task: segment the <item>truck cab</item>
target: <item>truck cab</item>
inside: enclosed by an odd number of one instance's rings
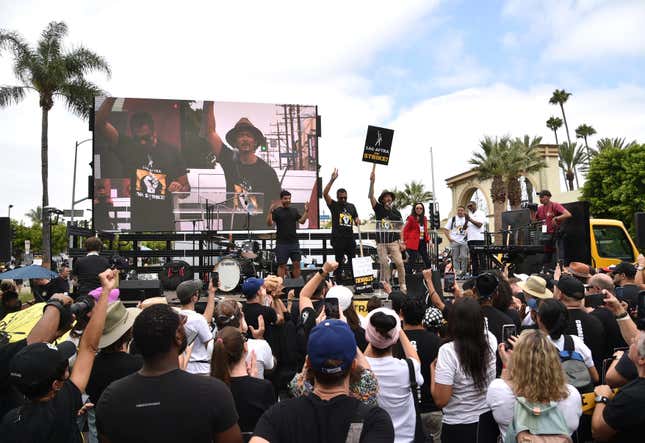
[[[621,221],[612,219],[593,219],[589,219],[592,266],[597,268],[609,266],[624,261],[635,262],[638,255],[638,250],[635,245],[628,232]]]

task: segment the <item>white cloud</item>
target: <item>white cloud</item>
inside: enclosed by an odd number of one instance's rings
[[[507,0],[502,11],[503,16],[523,20],[526,25],[521,41],[536,41],[546,43],[542,55],[543,61],[550,62],[604,62],[608,59],[615,60],[623,56],[642,57],[645,53],[645,36],[642,32],[642,25],[645,21],[645,3],[641,0]]]

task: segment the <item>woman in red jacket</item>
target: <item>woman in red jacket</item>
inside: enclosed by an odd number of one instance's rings
[[[412,272],[413,268],[417,260],[420,253],[424,263],[425,269],[430,268],[431,264],[428,252],[428,243],[429,239],[428,232],[428,220],[425,215],[425,208],[422,202],[415,203],[411,214],[407,219],[403,229],[403,233],[404,241],[408,255],[408,260],[406,264],[406,272]]]

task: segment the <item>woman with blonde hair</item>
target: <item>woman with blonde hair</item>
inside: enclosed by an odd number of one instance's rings
[[[498,425],[503,441],[507,430],[513,419],[516,398],[521,397],[532,403],[548,404],[555,402],[566,423],[570,435],[577,429],[582,411],[581,396],[575,387],[566,383],[567,379],[560,362],[558,351],[553,345],[546,334],[540,330],[525,330],[518,339],[513,339],[513,350],[508,349],[504,342],[497,347],[504,366],[501,378],[494,380],[490,385],[487,392],[486,400]]]

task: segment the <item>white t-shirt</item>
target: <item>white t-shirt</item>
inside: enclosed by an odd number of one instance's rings
[[[246,359],[247,363],[250,362],[251,355],[251,351],[255,351],[258,371],[258,378],[264,378],[264,370],[272,370],[274,366],[274,360],[271,348],[270,347],[266,340],[260,339],[248,339],[247,346],[248,353]]]
[[[578,337],[574,335],[571,335],[572,339],[573,339],[574,349],[577,352],[583,357],[585,365],[590,368],[595,366],[593,360],[591,351],[585,343]],[[554,340],[549,336],[547,336],[550,341],[554,344],[559,351],[562,351],[564,348],[564,335],[561,335],[558,340]]]
[[[513,418],[516,397],[508,384],[503,379],[495,379],[488,388],[486,397],[486,401],[491,410],[500,430],[502,440],[504,440],[507,429]],[[563,415],[570,434],[574,432],[578,427],[580,417],[582,413],[582,402],[580,394],[574,386],[566,384],[569,394],[565,399],[558,401],[558,408]]]
[[[209,374],[212,350],[209,351],[208,344],[213,338],[213,336],[206,320],[202,315],[192,310],[185,310],[182,309],[179,313],[187,317],[185,328],[187,334],[197,331],[197,336],[194,342],[189,362],[186,371],[195,374]]]
[[[457,244],[465,244],[466,240],[466,233],[463,226],[467,223],[465,217],[460,217],[456,215],[454,217],[454,224],[453,221],[453,217],[449,218],[445,228],[450,231],[450,235],[451,241]],[[465,228],[468,229],[468,226]],[[470,225],[470,223],[467,224]]]
[[[415,409],[410,388],[409,371],[407,363],[404,359],[399,359],[389,356],[380,358],[366,357],[378,381],[379,389],[377,396],[378,405],[387,411],[391,418],[395,432],[395,443],[408,443],[414,440],[416,417]],[[416,359],[411,359],[415,372],[415,377],[419,387],[425,383],[421,371],[420,364]]]
[[[475,221],[481,223],[481,227],[477,227],[473,222],[469,222],[466,229],[467,239],[469,241],[477,241],[475,240],[484,241],[485,221],[486,217],[483,211],[478,209],[473,213],[469,212],[470,219]]]
[[[468,424],[478,422],[479,416],[489,410],[486,401],[486,390],[480,392],[476,389],[472,378],[464,373],[455,350],[454,341],[442,345],[439,349],[436,368],[435,383],[452,386],[452,395],[448,403],[443,409],[443,423],[450,424]],[[491,352],[487,364],[487,376],[486,387],[496,377],[496,355],[497,341],[494,335],[486,331]]]

